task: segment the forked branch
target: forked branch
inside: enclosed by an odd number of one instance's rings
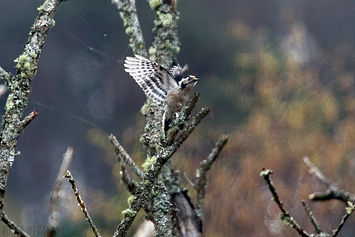
[[[325,236],[329,236],[336,237],[344,225],[346,221],[355,209],[355,205],[351,201],[347,201],[346,213],[334,231],[330,234],[323,232],[315,217],[304,200],[301,201],[311,222],[315,229],[315,234],[309,234],[303,230],[286,209],[281,201],[271,180],[270,176],[273,172],[270,170],[263,170],[260,175],[264,178],[266,182],[273,197],[273,199],[277,204],[282,213],[281,220],[285,221],[288,225],[295,229],[301,236],[318,237]],[[305,157],[304,161],[308,166],[310,168],[310,172],[322,180],[324,184],[328,187],[328,191],[324,194],[311,194],[310,199],[314,201],[319,201],[323,200],[336,199],[343,201],[353,198],[354,195],[349,194],[340,189],[329,181],[320,171],[317,167],[313,165],[307,157]],[[340,197],[334,196],[332,195],[340,195]]]

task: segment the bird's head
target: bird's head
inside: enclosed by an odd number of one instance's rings
[[[178,83],[181,89],[183,90],[187,88],[191,88],[190,89],[194,87],[199,79],[192,75],[189,75],[189,76],[182,78]]]

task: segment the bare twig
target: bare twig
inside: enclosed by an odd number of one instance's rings
[[[57,178],[55,182],[54,188],[50,198],[50,204],[51,212],[49,218],[47,234],[47,237],[52,237],[56,235],[56,231],[59,225],[60,218],[59,215],[59,200],[60,198],[59,193],[61,189],[63,181],[64,181],[64,175],[65,175],[70,163],[71,163],[73,151],[73,148],[69,147],[68,147],[66,152],[63,156],[62,165],[61,163],[60,169],[58,173]]]
[[[197,197],[196,212],[199,218],[203,217],[202,216],[203,211],[204,207],[203,205],[205,194],[207,187],[207,173],[211,167],[212,164],[216,159],[228,140],[228,136],[224,135],[217,141],[217,142],[215,147],[206,159],[205,159],[200,162],[200,166],[196,174],[196,181],[194,187],[197,191]]]
[[[344,225],[347,219],[348,219],[355,209],[355,207],[353,203],[349,202],[348,203],[349,207],[346,208],[346,214],[343,216],[341,221],[335,230],[333,230],[333,234],[332,237],[336,237]]]
[[[285,221],[285,222],[297,231],[301,236],[305,237],[309,237],[310,235],[302,229],[299,225],[284,207],[282,202],[279,197],[274,186],[273,185],[271,181],[270,176],[273,172],[270,170],[269,169],[265,170],[263,168],[263,170],[260,174],[264,179],[266,182],[273,197],[273,199],[277,204],[282,213],[281,218],[281,220]]]
[[[309,199],[313,201],[323,201],[327,200],[336,199],[346,203],[349,207],[346,208],[346,213],[335,230],[333,230],[333,237],[337,236],[340,231],[344,225],[346,221],[355,209],[354,203],[355,201],[355,195],[343,190],[338,186],[328,180],[326,176],[322,174],[320,170],[306,157],[303,158],[304,163],[308,166],[311,174],[313,174],[321,180],[328,189],[326,192],[320,193],[314,193],[309,195]],[[316,230],[320,229],[317,223],[317,228],[315,224]]]
[[[286,210],[283,205],[276,191],[276,190],[271,181],[270,176],[273,172],[270,170],[263,170],[260,175],[264,177],[265,180],[268,185],[273,197],[273,200],[276,202],[282,213],[281,219],[291,226],[293,228],[302,236],[330,236],[330,235],[322,231],[312,212],[309,208],[305,201],[303,199],[301,202],[305,209],[309,217],[312,224],[315,228],[316,235],[310,235],[306,232],[297,224]],[[337,236],[346,221],[355,209],[355,205],[351,202],[347,201],[348,206],[346,209],[346,213],[337,227],[333,232],[332,237]],[[304,158],[305,163],[310,167],[312,173],[318,177],[324,182],[328,184],[330,189],[335,188],[328,180],[319,170],[319,169],[312,164],[308,159],[309,158]],[[336,196],[332,198],[337,199]],[[334,195],[335,193],[331,194]]]
[[[319,224],[315,218],[312,212],[309,208],[309,207],[304,199],[303,201],[302,199],[301,203],[304,207],[306,212],[309,217],[311,222],[314,227],[317,234],[323,233],[322,232],[322,231],[319,225]]]
[[[303,160],[305,164],[309,167],[311,175],[312,174],[313,174],[321,180],[328,188],[329,189],[325,192],[319,193],[320,192],[314,193],[309,195],[309,199],[313,201],[324,201],[328,200],[335,199],[339,200],[345,203],[345,204],[350,201],[350,202],[355,203],[355,195],[348,192],[342,189],[337,185],[336,185],[328,180],[321,172],[317,167],[312,164],[310,160],[306,157],[304,157]]]
[[[117,155],[119,159],[118,160],[123,166],[128,165],[134,172],[138,177],[141,181],[144,177],[144,174],[135,163],[125,150],[118,141],[116,137],[112,134],[109,137],[110,140],[113,145],[114,145],[116,154]]]
[[[316,166],[312,164],[308,157],[304,157],[303,160],[305,164],[309,167],[309,171],[310,173],[315,175],[316,176],[328,187],[332,186],[331,185],[331,182],[324,176]]]
[[[13,234],[14,234],[20,237],[30,237],[30,235],[25,232],[18,227],[14,222],[10,220],[4,212],[1,212],[0,217],[1,217],[1,221],[12,230]]]
[[[191,186],[191,187],[195,188],[195,185],[192,181],[187,175],[184,171],[183,174],[185,178]]]
[[[69,170],[67,170],[65,177],[67,178],[71,185],[78,202],[82,211],[84,215],[86,220],[89,222],[90,226],[94,233],[96,237],[100,237],[101,236],[96,227],[96,226],[93,221],[89,214],[85,204],[81,197],[75,184],[75,181]]]

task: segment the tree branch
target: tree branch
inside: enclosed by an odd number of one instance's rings
[[[132,48],[133,52],[136,56],[136,54],[146,57],[148,56],[147,53],[142,33],[137,14],[137,8],[136,10],[135,0],[112,0],[112,3],[116,5],[119,11],[120,17],[121,17],[123,21],[124,27],[126,27],[126,31],[125,29],[126,34],[130,36],[130,42],[129,46]]]
[[[182,111],[182,113],[184,116],[186,118],[190,116],[192,111],[195,107],[200,98],[200,94],[198,93],[194,93],[190,99],[189,97],[189,99],[184,107]]]
[[[337,236],[344,225],[347,219],[348,219],[355,209],[355,207],[353,203],[349,202],[348,203],[349,207],[345,208],[346,210],[346,214],[343,216],[341,221],[335,230],[333,230],[333,234],[332,237],[336,237]]]
[[[131,177],[127,174],[126,169],[124,165],[121,165],[121,173],[120,171],[121,179],[122,181],[128,190],[132,195],[136,194],[138,186],[138,185],[135,181],[131,179]]]
[[[265,170],[263,168],[263,170],[260,174],[260,176],[262,176],[266,182],[273,197],[273,199],[277,204],[282,213],[281,218],[284,222],[296,230],[299,234],[300,235],[304,237],[309,237],[310,235],[302,229],[299,225],[284,207],[283,204],[278,195],[275,188],[272,183],[271,180],[270,176],[273,172],[269,169]]]
[[[167,131],[165,138],[165,144],[170,146],[175,139],[180,130],[183,129],[186,124],[186,122],[192,111],[195,107],[196,103],[198,102],[200,98],[200,94],[198,93],[194,93],[192,97],[189,99],[177,118],[173,121],[171,128]]]
[[[180,192],[173,195],[172,198],[173,207],[175,208],[176,216],[178,220],[178,226],[179,236],[182,237],[198,237],[201,235],[202,231],[202,221],[197,215],[193,205],[188,195],[186,190],[181,192]]]
[[[355,195],[348,192],[342,189],[337,185],[336,185],[328,180],[321,172],[317,167],[312,164],[310,160],[306,157],[303,158],[304,163],[308,166],[310,171],[309,172],[319,178],[324,184],[324,185],[328,187],[328,191],[321,193],[317,192],[309,195],[309,199],[313,201],[324,201],[334,199],[340,200],[346,204],[350,201],[350,202],[355,203]]]
[[[12,76],[12,74],[7,72],[0,66],[0,79],[4,80],[7,85],[9,81]]]
[[[228,136],[224,135],[217,141],[217,142],[215,147],[206,159],[205,159],[200,162],[200,166],[196,174],[196,179],[194,187],[197,191],[197,195],[196,212],[198,217],[201,218],[203,213],[204,205],[203,205],[205,194],[207,187],[207,173],[210,169],[213,162],[216,160],[224,146],[225,146],[228,140]]]
[[[155,18],[153,31],[155,31],[155,38],[152,45],[149,49],[150,59],[157,62],[161,65],[166,68],[171,68],[171,67],[175,61],[175,56],[180,50],[180,43],[177,32],[177,22],[179,13],[176,10],[176,1],[169,1],[151,0],[149,3],[151,8],[156,11],[156,18]]]
[[[100,237],[101,235],[98,231],[92,219],[89,214],[85,204],[81,197],[75,184],[75,181],[69,170],[67,170],[65,177],[67,178],[71,185],[78,202],[83,213],[85,217],[85,219],[89,222],[90,226],[94,233],[96,237]]]
[[[39,113],[35,110],[33,111],[21,121],[20,120],[19,128],[19,132],[22,132],[28,125],[38,114]]]
[[[124,218],[118,226],[116,232],[115,230],[114,236],[124,236],[131,225],[136,216],[139,211],[144,205],[150,196],[151,189],[160,172],[162,168],[165,164],[172,156],[177,150],[193,131],[196,127],[209,112],[211,110],[208,108],[203,108],[201,112],[200,111],[185,128],[182,132],[177,138],[171,146],[160,149],[157,154],[156,158],[156,162],[153,164],[145,175],[143,181],[140,182],[139,188],[136,195],[133,200],[129,208],[123,211]]]
[[[112,134],[110,134],[109,138],[111,142],[115,148],[116,155],[118,156],[118,161],[124,166],[128,165],[134,172],[138,177],[141,181],[144,177],[144,174],[135,163],[125,150],[118,141],[116,137]]]
[[[32,26],[29,34],[29,38],[25,46],[23,53],[15,60],[17,69],[16,76],[7,73],[1,67],[0,71],[1,77],[5,82],[8,88],[9,92],[5,107],[5,113],[2,121],[0,139],[0,212],[3,212],[4,204],[3,200],[5,193],[8,175],[15,158],[19,153],[15,151],[19,134],[37,114],[34,112],[23,120],[21,120],[24,110],[27,106],[28,96],[31,90],[31,83],[37,70],[37,65],[41,51],[49,30],[54,24],[53,17],[56,10],[61,1],[59,0],[47,0],[38,8],[39,13]]]
[[[13,233],[20,237],[30,237],[30,235],[29,235],[18,227],[13,221],[12,222],[2,210],[0,215],[1,217],[1,221],[12,230]]]
[[[312,212],[309,208],[306,202],[304,201],[306,200],[302,200],[301,203],[304,207],[307,214],[310,219],[311,222],[314,227],[317,234],[321,234],[322,232],[321,228],[320,228],[319,224],[316,219]]]
[[[317,177],[328,187],[332,186],[331,185],[331,182],[326,178],[316,166],[312,164],[308,157],[304,157],[303,160],[305,164],[309,167],[309,172]]]
[[[273,172],[270,170],[263,170],[260,175],[264,177],[265,180],[268,185],[273,197],[273,200],[276,202],[282,213],[281,220],[285,221],[289,225],[293,228],[302,236],[331,236],[330,235],[322,231],[319,225],[311,211],[305,201],[303,199],[301,202],[305,209],[308,215],[313,226],[315,227],[316,235],[310,235],[301,228],[285,209],[271,181],[270,176]],[[352,195],[347,195],[343,194],[344,191],[335,190],[334,193],[332,190],[336,188],[319,170],[318,168],[311,163],[307,157],[302,160],[310,167],[310,172],[320,178],[329,188],[326,194],[324,194],[327,198],[321,200],[338,199],[344,201],[346,197],[348,198]],[[333,237],[337,236],[346,221],[355,209],[355,205],[350,201],[347,202],[348,207],[346,207],[346,213],[335,230],[333,230],[333,234],[331,235]],[[335,196],[329,197],[332,195],[338,195],[338,194],[344,197],[339,198]]]

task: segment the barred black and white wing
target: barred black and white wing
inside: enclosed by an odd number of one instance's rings
[[[125,71],[129,73],[142,89],[148,98],[152,99],[155,103],[163,103],[165,99],[167,94],[172,90],[178,87],[177,83],[169,72],[165,69],[155,62],[149,60],[144,57],[137,55],[134,57],[126,57],[125,64]]]

